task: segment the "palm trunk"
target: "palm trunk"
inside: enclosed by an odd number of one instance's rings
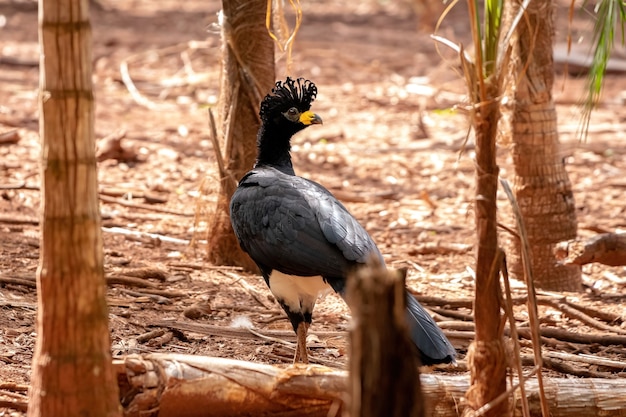
[[[91,31],[87,0],[44,0],[39,2],[39,28],[41,51],[40,129],[42,141],[42,220],[41,256],[37,276],[38,297],[37,340],[33,361],[32,382],[28,412],[29,417],[92,416],[112,417],[121,415],[116,377],[111,364],[110,342],[103,263],[102,241],[94,141],[94,107],[92,77]]]
[[[221,80],[220,105],[220,119],[218,123],[222,131],[225,166],[226,171],[221,179],[220,188],[216,210],[208,236],[208,256],[210,261],[217,264],[239,265],[254,271],[256,267],[250,258],[240,248],[231,226],[229,215],[229,203],[239,179],[253,166],[256,156],[256,140],[260,122],[258,113],[261,100],[275,83],[274,62],[274,44],[265,27],[267,0],[223,0],[223,15],[222,40],[224,65]]]
[[[562,291],[581,291],[581,279],[580,268],[576,266],[565,266],[558,263],[553,253],[558,242],[575,238],[577,230],[574,200],[570,183],[559,148],[556,110],[552,95],[554,74],[552,49],[553,37],[553,2],[532,2],[516,31],[511,63],[510,78],[515,85],[510,87],[512,150],[515,174],[512,183],[525,224],[531,249],[532,272],[536,285],[544,289]],[[510,259],[512,275],[524,278],[519,241],[515,241]],[[519,6],[518,1],[510,1],[507,15],[509,19],[517,13]]]

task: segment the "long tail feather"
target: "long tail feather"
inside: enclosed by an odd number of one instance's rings
[[[407,320],[409,327],[411,337],[419,351],[420,359],[423,365],[431,365],[441,363],[449,363],[454,362],[456,354],[454,348],[450,343],[439,327],[428,313],[410,293],[407,293],[406,301],[407,307]]]

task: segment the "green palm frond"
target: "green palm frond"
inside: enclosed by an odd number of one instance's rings
[[[626,3],[622,0],[602,0],[595,6],[596,19],[593,32],[593,44],[595,48],[592,61],[587,80],[587,96],[583,105],[583,114],[581,130],[583,138],[587,135],[592,110],[594,109],[599,101],[601,94],[608,63],[614,44],[616,29],[620,28],[621,39],[621,43],[625,44]],[[589,2],[586,0],[583,3],[583,7]]]
[[[500,33],[503,5],[503,0],[485,0],[485,33],[484,37],[485,71],[485,75],[490,75],[494,73],[496,69],[498,49]]]

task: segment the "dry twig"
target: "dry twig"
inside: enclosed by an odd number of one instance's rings
[[[15,144],[19,142],[20,138],[19,132],[17,129],[13,129],[2,133],[0,133],[0,145],[9,144]]]
[[[32,280],[28,279],[12,277],[4,275],[0,275],[0,283],[6,284],[10,284],[24,286],[31,288],[36,288],[36,282],[34,278],[34,276]]]
[[[159,242],[163,242],[182,245],[189,245],[189,240],[175,238],[159,234],[142,232],[126,229],[119,227],[104,227],[101,229],[105,232],[125,235],[130,238],[145,239],[156,244],[154,245],[158,246]]]
[[[537,366],[537,379],[539,390],[541,409],[543,417],[548,417],[550,412],[543,384],[542,365],[542,354],[540,332],[536,294],[534,283],[534,279],[530,255],[530,247],[522,215],[515,196],[508,183],[505,179],[501,179],[500,182],[511,205],[515,218],[521,245],[522,261],[525,280],[527,286],[528,304],[527,310],[529,315],[531,328],[530,333],[533,344],[533,349],[535,357],[535,362]]]
[[[147,204],[137,203],[123,199],[115,198],[100,194],[100,200],[109,203],[117,204],[128,207],[157,212],[179,216],[192,217],[194,216],[194,213],[184,212],[179,211],[155,206]]]
[[[604,233],[583,241],[579,239],[563,242],[557,246],[556,251],[557,257],[561,258],[563,262],[579,265],[583,265],[594,262],[612,266],[621,266],[626,265],[626,233]]]
[[[571,307],[568,304],[554,300],[544,300],[543,303],[551,306],[563,312],[567,316],[578,320],[588,325],[597,329],[608,331],[619,334],[626,335],[626,330],[621,328],[617,326],[612,326],[599,321],[589,316],[583,312]]]
[[[135,287],[148,288],[156,288],[157,285],[147,280],[135,277],[127,276],[119,274],[111,274],[106,276],[106,280],[108,285],[117,284],[126,285]]]
[[[267,296],[262,294],[246,281],[243,276],[237,275],[229,271],[225,270],[219,270],[220,273],[234,280],[234,284],[235,282],[244,288],[254,300],[262,306],[269,310],[273,310],[273,306],[267,303],[266,304]]]

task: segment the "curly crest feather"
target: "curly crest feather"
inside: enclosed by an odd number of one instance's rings
[[[262,120],[266,120],[271,114],[275,114],[277,111],[282,113],[293,107],[297,107],[301,112],[309,110],[313,101],[315,100],[317,93],[317,88],[314,83],[303,78],[299,78],[295,80],[289,77],[283,82],[277,81],[273,89],[263,100],[260,107],[260,116]]]

